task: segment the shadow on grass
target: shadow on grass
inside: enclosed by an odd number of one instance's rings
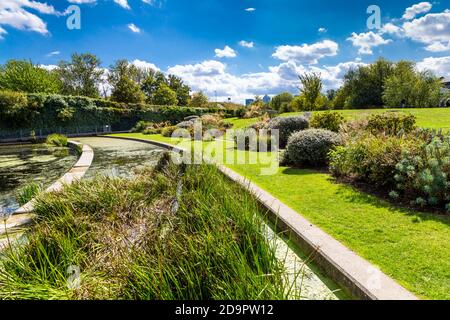
[[[333,176],[330,175],[326,168],[285,168],[280,172],[284,175],[307,176],[321,174],[327,175],[326,181],[336,187],[337,186],[336,196],[346,202],[354,204],[367,205],[382,209],[387,209],[393,214],[399,214],[411,217],[413,223],[419,223],[425,221],[435,221],[450,226],[450,215],[445,215],[440,211],[435,212],[422,210],[410,207],[404,203],[393,203],[387,195],[383,195],[383,191],[373,189],[372,191],[368,190],[367,185],[366,188],[336,180]]]

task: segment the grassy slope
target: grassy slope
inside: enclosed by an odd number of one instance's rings
[[[431,128],[440,128],[448,130],[450,129],[450,108],[430,108],[428,109],[388,109],[391,110],[397,110],[414,114],[417,118],[417,122],[420,127]],[[375,113],[379,113],[387,111],[386,109],[372,109],[368,110],[338,110],[348,119],[360,119],[365,117],[369,114]],[[241,128],[246,127],[258,121],[258,119],[243,119],[233,118],[229,120],[236,128]],[[287,116],[298,115],[301,113],[286,113],[281,116]]]
[[[261,176],[261,165],[243,165],[227,165],[232,169],[247,177],[291,207],[363,257],[367,259],[414,293],[424,298],[433,299],[450,299],[450,271],[449,219],[396,208],[386,202],[365,194],[345,185],[334,183],[329,175],[310,170],[280,168],[275,176]],[[126,134],[120,136],[125,136],[173,143],[170,138],[165,138],[159,135]]]

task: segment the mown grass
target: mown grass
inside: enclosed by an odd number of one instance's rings
[[[0,263],[0,299],[195,299],[286,299],[290,294],[290,289],[284,280],[282,267],[275,255],[275,250],[265,237],[257,203],[251,196],[224,178],[214,166],[201,165],[185,167],[185,173],[180,173],[180,168],[161,162],[155,170],[146,169],[138,173],[134,179],[124,179],[101,177],[69,186],[59,193],[43,194],[37,198],[36,212],[39,222],[29,231],[27,244],[7,249]],[[79,287],[71,288],[72,272],[78,268],[81,272],[81,281]],[[181,197],[177,190],[182,190]]]
[[[377,266],[408,289],[420,297],[427,299],[450,299],[450,235],[449,231],[450,217],[439,216],[398,208],[387,202],[343,184],[335,182],[329,174],[312,170],[280,167],[274,175],[262,175],[261,169],[267,165],[258,164],[236,164],[227,166],[249,179],[282,201],[351,249]],[[153,136],[133,134],[132,137],[152,140]],[[251,154],[245,151],[233,151],[237,153]],[[170,138],[165,138],[164,142],[171,143]],[[275,162],[277,159],[276,155],[272,155]]]
[[[417,108],[407,108],[405,109],[372,109],[350,110],[335,110],[342,114],[347,120],[351,120],[362,119],[371,114],[375,114],[390,111],[396,111],[409,112],[417,117],[417,125],[424,128],[441,129],[448,131],[450,128],[450,108],[427,108],[423,109]],[[259,121],[259,118],[245,119],[232,118],[227,121],[233,124],[235,128],[245,128]],[[285,113],[280,116],[286,116],[301,115],[301,112],[296,112],[292,113]]]

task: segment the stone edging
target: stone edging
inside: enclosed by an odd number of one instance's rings
[[[75,181],[79,181],[85,174],[90,167],[92,163],[94,155],[94,151],[90,146],[73,141],[69,141],[70,146],[77,146],[82,145],[82,153],[76,164],[58,180],[45,190],[45,192],[55,192],[61,190],[66,185],[70,185]],[[20,228],[32,223],[34,215],[32,214],[35,202],[35,199],[33,199],[14,212],[10,218],[7,221],[5,231],[5,225],[0,226],[0,235],[4,235],[8,229]]]
[[[263,206],[269,210],[271,220],[275,223],[278,230],[287,232],[290,237],[304,252],[313,256],[313,261],[334,281],[345,289],[354,297],[367,300],[418,300],[418,298],[372,264],[355,253],[316,226],[312,224],[300,214],[234,171],[222,165],[217,165],[222,173],[232,180],[239,184],[254,195]],[[155,145],[167,149],[183,153],[185,150],[166,143],[135,138],[117,137],[104,137],[108,138],[130,140]]]

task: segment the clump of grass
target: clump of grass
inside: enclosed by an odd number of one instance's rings
[[[68,144],[68,139],[66,136],[59,134],[52,134],[48,136],[46,140],[46,144],[53,145],[59,147],[66,147]]]
[[[34,182],[31,182],[18,190],[17,194],[16,199],[21,206],[24,205],[30,201],[34,198],[42,191],[42,187],[38,184]]]
[[[29,243],[6,250],[4,259],[0,263],[0,299],[168,299],[287,299],[289,291],[283,277],[282,264],[276,259],[275,250],[267,240],[258,214],[259,208],[257,202],[247,193],[227,180],[212,166],[187,166],[181,175],[180,168],[168,162],[166,156],[156,169],[147,169],[137,173],[135,179],[125,179],[101,177],[67,187],[59,193],[44,194],[38,198],[35,210],[39,220],[28,235]],[[71,275],[66,272],[70,266],[78,266],[82,272],[80,286],[75,289],[69,289],[67,281]]]

